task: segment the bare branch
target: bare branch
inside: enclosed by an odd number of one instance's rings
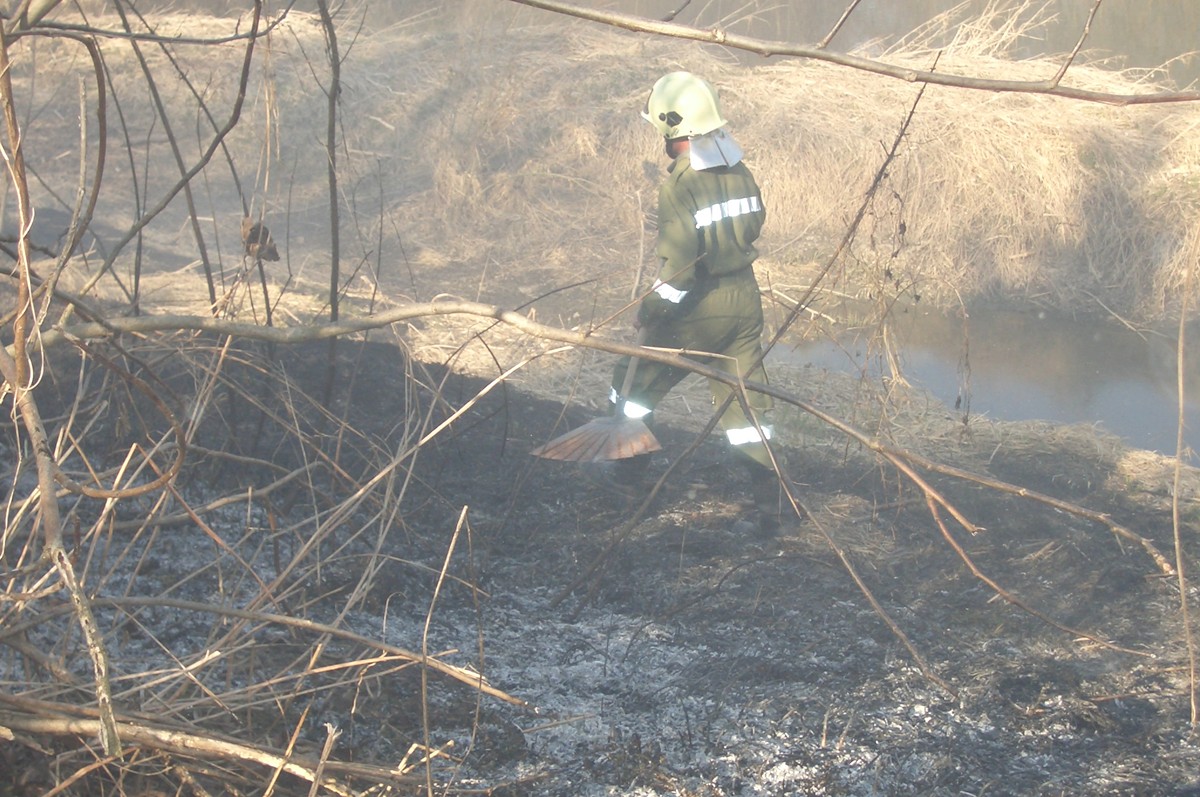
[[[21,231],[18,246],[18,308],[13,324],[13,355],[6,350],[0,354],[0,373],[10,390],[33,448],[38,477],[44,557],[58,573],[69,594],[93,664],[101,743],[107,755],[121,755],[121,744],[113,712],[107,652],[86,595],[63,544],[62,517],[54,487],[56,465],[34,393],[36,382],[29,370],[30,347],[35,346],[38,329],[30,287],[30,247],[28,238],[32,215],[22,145],[23,132],[18,122],[14,102],[7,35],[0,31],[0,102],[3,106],[8,148],[3,154],[18,197]]]
[[[860,4],[861,0],[852,0],[834,26],[830,31],[821,41],[817,46],[818,49],[825,49],[842,28],[851,15]]]
[[[154,750],[162,750],[185,756],[215,759],[234,759],[275,768],[319,786],[340,797],[350,797],[356,792],[330,777],[320,775],[323,769],[350,771],[359,774],[369,774],[381,780],[412,783],[413,778],[384,768],[358,764],[343,767],[332,761],[306,761],[297,757],[285,756],[231,739],[181,730],[155,727],[144,722],[121,721],[118,726],[121,735],[134,745]],[[32,733],[63,735],[96,736],[101,724],[95,719],[37,715],[5,711],[0,713],[0,723],[8,727]]]
[[[820,46],[803,46],[781,41],[771,41],[729,32],[720,28],[699,28],[671,22],[662,22],[628,14],[596,10],[554,0],[510,0],[516,3],[632,31],[719,45],[754,53],[765,57],[782,56],[810,59],[836,64],[908,82],[985,91],[1038,94],[1119,106],[1200,101],[1200,91],[1166,92],[1151,92],[1143,94],[1126,94],[1096,91],[1059,85],[1059,75],[1043,81],[1001,80],[952,75],[887,63],[879,60],[825,50]]]
[[[1103,0],[1096,0],[1091,10],[1078,39],[1073,49],[1060,68],[1058,72],[1052,80],[1053,84],[1057,86],[1065,75],[1067,71],[1073,63],[1090,33],[1092,24],[1096,14]]]
[[[1193,732],[1200,726],[1200,687],[1197,680],[1197,646],[1188,599],[1189,589],[1185,568],[1184,525],[1180,504],[1181,480],[1186,448],[1185,439],[1187,395],[1186,387],[1187,361],[1185,356],[1188,324],[1188,303],[1191,295],[1196,266],[1194,261],[1185,273],[1185,287],[1181,294],[1182,304],[1177,332],[1177,350],[1176,369],[1178,408],[1176,423],[1176,448],[1171,499],[1174,552],[1180,601],[1180,614],[1188,657],[1190,719]]]

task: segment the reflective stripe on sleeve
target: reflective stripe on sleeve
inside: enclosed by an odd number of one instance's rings
[[[651,409],[632,401],[626,400],[623,407],[623,413],[627,418],[639,419],[643,418],[651,413]],[[610,400],[614,405],[620,402],[620,396],[615,388],[610,388]]]
[[[653,287],[653,291],[666,301],[675,304],[680,304],[687,294],[687,291],[679,290],[670,285],[657,279]]]
[[[732,199],[698,210],[695,214],[696,229],[703,229],[724,218],[730,218],[761,211],[761,203],[757,196],[742,198]]]
[[[773,435],[773,426],[769,425],[761,426],[762,434],[759,433],[759,428],[752,426],[725,430],[730,445],[737,446],[745,445],[753,443],[760,443],[766,440],[770,440]]]

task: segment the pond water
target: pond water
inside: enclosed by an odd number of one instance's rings
[[[956,316],[910,308],[893,316],[893,332],[903,376],[949,407],[999,420],[1044,420],[1059,423],[1095,424],[1119,436],[1132,446],[1174,455],[1178,415],[1175,330],[1135,331],[1117,323],[1094,319],[1071,319],[1042,312],[981,308]],[[864,373],[875,377],[890,374],[877,348],[871,344],[871,330],[848,331],[834,339],[802,344],[778,355],[788,360],[855,374]],[[1185,341],[1185,395],[1185,446],[1200,451],[1200,331],[1192,330],[1190,342]]]

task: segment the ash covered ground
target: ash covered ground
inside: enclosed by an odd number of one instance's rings
[[[412,672],[381,680],[369,701],[332,696],[315,707],[312,718],[343,729],[342,747],[355,760],[396,761],[415,743],[453,744],[433,765],[434,779],[449,788],[532,795],[1200,795],[1199,750],[1189,732],[1186,649],[1182,640],[1177,584],[1140,548],[1099,523],[970,482],[927,474],[930,484],[985,530],[969,536],[942,514],[947,539],[917,489],[874,456],[832,435],[800,434],[779,449],[804,511],[775,537],[763,537],[739,525],[749,503],[748,486],[715,435],[669,474],[647,508],[630,505],[590,479],[594,466],[532,460],[528,449],[546,438],[560,405],[514,390],[490,394],[424,451],[414,473],[422,486],[410,499],[367,599],[346,617],[351,628],[400,646],[459,651],[446,660],[479,669],[492,685],[528,703],[524,709],[453,686],[431,691],[423,708]],[[977,472],[1109,515],[1163,551],[1171,551],[1170,502],[1144,456],[1036,429],[1007,429],[999,445],[983,424],[942,451],[950,460],[974,462]],[[340,610],[339,588],[359,578],[355,557],[333,558],[311,591],[331,596],[305,610],[329,618]],[[402,393],[385,381],[361,381],[362,422],[396,418]],[[692,444],[696,429],[667,420],[656,427],[664,446],[651,471],[657,477]],[[484,383],[452,375],[442,391],[458,407]],[[588,408],[574,408],[560,421],[563,429],[591,418]],[[831,381],[808,390],[831,393]],[[388,372],[367,362],[366,373]]]
[[[749,496],[718,440],[711,441],[669,479],[642,519],[586,478],[587,466],[519,462],[520,446],[506,453],[512,466],[473,463],[443,474],[440,490],[475,508],[480,586],[490,594],[478,607],[464,595],[440,605],[436,617],[441,645],[473,650],[482,634],[489,678],[541,709],[538,717],[503,711],[486,712],[462,778],[481,785],[511,778],[513,794],[850,795],[1029,795],[1200,794],[1196,747],[1190,738],[1177,589],[1147,558],[1096,524],[988,490],[940,481],[937,485],[987,531],[954,538],[980,572],[976,577],[939,530],[918,493],[869,457],[836,445],[786,448],[787,469],[809,514],[767,540],[738,525]],[[1106,494],[1100,464],[1048,450],[991,461],[1004,478],[1115,513],[1168,548],[1166,511]],[[946,688],[925,673],[857,585],[846,562]],[[692,434],[659,428],[669,454],[658,458],[656,474],[692,441]],[[1094,487],[1065,479],[1056,489],[1047,475],[1092,473]],[[983,579],[1011,592],[1007,600]],[[513,468],[527,477],[512,485]]]
[[[527,452],[550,435],[562,405],[513,387],[475,399],[486,381],[443,371],[430,413],[443,418],[470,404],[403,469],[412,486],[381,536],[332,533],[311,551],[295,532],[264,537],[266,528],[299,528],[340,496],[323,488],[291,504],[279,494],[206,513],[206,534],[189,522],[167,524],[152,536],[136,530],[148,506],[127,501],[113,535],[88,563],[117,683],[142,683],[229,644],[231,619],[158,600],[244,608],[258,581],[270,584],[271,612],[323,623],[475,670],[520,706],[408,665],[345,680],[306,670],[295,693],[253,702],[232,726],[224,704],[255,689],[248,675],[316,661],[295,628],[268,623],[249,630],[233,651],[251,662],[192,666],[194,685],[122,690],[116,707],[137,717],[172,699],[171,719],[245,740],[295,738],[309,756],[336,726],[335,759],[395,768],[421,746],[440,750],[428,769],[412,765],[393,793],[482,793],[515,795],[1200,795],[1200,751],[1191,735],[1178,586],[1141,546],[1093,520],[966,480],[922,472],[931,487],[985,530],[969,535],[940,512],[944,532],[914,485],[868,451],[809,427],[778,448],[803,510],[774,537],[744,527],[749,491],[720,439],[712,435],[685,457],[696,436],[695,419],[668,416],[656,426],[664,447],[651,468],[664,482],[646,508],[623,501],[591,478],[595,466],[536,460]],[[913,447],[937,448],[945,460],[1110,517],[1160,551],[1172,551],[1170,502],[1162,481],[1168,460],[1044,428],[978,424],[939,439],[929,424]],[[335,404],[358,433],[387,447],[412,396],[395,346],[346,344],[341,352],[356,369]],[[178,483],[193,505],[266,479],[260,469],[232,466],[200,451]],[[227,442],[284,467],[291,443],[244,408]],[[0,764],[24,772],[26,795],[57,782],[45,762],[6,742]],[[72,650],[69,613],[30,632],[51,654]],[[833,400],[834,376],[775,371],[776,380]],[[339,466],[363,484],[384,465],[346,445]],[[313,350],[275,352],[274,364],[320,373]],[[561,430],[587,420],[594,410],[576,405],[559,420]],[[321,657],[364,655],[335,637]],[[308,783],[283,779],[277,792],[307,794]],[[115,612],[102,598],[148,598]],[[65,662],[86,684],[86,656]],[[200,767],[198,781],[218,789],[221,777]],[[41,744],[68,757],[70,742],[45,739]],[[351,512],[346,530],[378,522]],[[280,562],[296,562],[294,578],[280,573]],[[295,408],[303,379],[287,387]]]

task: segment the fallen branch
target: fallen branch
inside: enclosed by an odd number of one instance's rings
[[[739,380],[688,357],[689,351],[645,348],[596,334],[591,330],[569,330],[538,323],[523,314],[484,303],[462,300],[442,300],[407,304],[367,316],[316,325],[267,327],[204,316],[182,315],[159,315],[115,318],[102,323],[86,323],[45,330],[41,335],[44,346],[64,343],[74,338],[105,338],[117,333],[144,333],[186,330],[200,331],[282,344],[298,344],[366,331],[417,318],[433,316],[464,315],[493,319],[535,337],[563,344],[656,361],[729,384],[736,389],[766,394],[808,413],[893,463],[910,462],[920,468],[974,482],[1044,504],[1079,517],[1103,524],[1114,533],[1141,546],[1164,575],[1173,576],[1176,569],[1151,541],[1116,522],[1111,516],[1031,490],[932,461],[911,452],[890,446],[773,385]],[[980,530],[946,504],[940,501],[973,534]]]
[[[117,731],[130,747],[140,747],[196,758],[218,760],[238,760],[282,771],[321,787],[340,797],[353,797],[359,792],[322,772],[327,771],[374,779],[380,783],[413,784],[424,781],[394,769],[325,758],[312,759],[308,757],[291,755],[285,756],[271,750],[219,736],[156,726],[123,718],[116,723]],[[0,728],[57,736],[95,737],[103,730],[98,719],[64,716],[36,715],[0,709]],[[56,706],[59,711],[71,710],[76,707]]]
[[[270,623],[334,637],[399,657],[460,682],[482,693],[522,708],[531,708],[527,702],[491,685],[480,673],[450,664],[432,656],[428,656],[358,634],[348,630],[323,623],[274,613],[244,610],[228,606],[200,603],[161,596],[128,596],[116,598],[95,598],[92,605],[114,607],[127,611],[139,607],[164,607],[264,623]],[[46,609],[33,621],[17,625],[0,632],[0,640],[42,623],[54,615],[68,612],[71,608],[64,605]]]

